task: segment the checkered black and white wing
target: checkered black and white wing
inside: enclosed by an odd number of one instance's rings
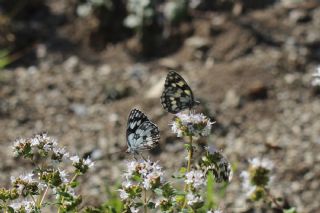
[[[167,76],[166,79],[165,83],[164,90],[161,97],[161,103],[164,109],[169,112],[175,114],[185,109],[191,109],[197,102],[194,101],[194,99],[193,94],[191,89],[183,78],[177,73],[173,71],[170,71]]]
[[[159,130],[158,127],[149,120],[146,115],[140,111],[136,109],[132,109],[129,115],[127,129],[127,137],[128,151],[135,154],[139,153],[140,151],[154,148],[158,143],[160,138]]]

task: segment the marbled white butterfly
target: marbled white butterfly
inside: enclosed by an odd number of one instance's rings
[[[198,104],[199,104],[199,102],[194,100],[193,94],[191,89],[186,82],[177,72],[171,71],[167,75],[165,83],[164,90],[161,97],[161,103],[164,109],[169,112],[175,114],[185,109],[190,109],[194,106]]]
[[[129,115],[128,119],[126,136],[127,138],[127,143],[128,147],[127,152],[129,152],[133,154],[139,154],[140,151],[154,148],[158,143],[160,138],[159,130],[157,126],[150,121],[144,113],[137,109],[132,109]]]

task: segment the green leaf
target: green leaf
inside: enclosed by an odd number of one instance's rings
[[[168,183],[166,183],[162,188],[163,192],[163,196],[166,198],[168,198],[174,195],[175,195],[176,190]]]
[[[154,191],[157,195],[162,196],[163,192],[164,191],[160,188],[156,188],[155,190],[154,188]]]
[[[212,173],[210,173],[212,172],[208,173],[207,180],[207,187],[206,192],[207,190],[206,194],[207,194],[206,204],[205,204],[208,209],[214,208],[215,207],[215,203],[214,186],[214,178]]]
[[[76,188],[80,183],[78,181],[74,181],[70,183],[70,185],[72,188]]]
[[[293,207],[289,209],[284,209],[283,212],[286,213],[297,213],[296,209]]]
[[[175,199],[176,197],[176,202],[181,203],[183,203],[185,199],[185,196],[183,195],[176,195]]]
[[[183,167],[181,167],[179,171],[179,173],[184,174],[187,172],[187,168]]]

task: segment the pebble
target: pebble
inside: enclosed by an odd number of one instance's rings
[[[253,82],[249,85],[247,94],[249,98],[253,100],[262,99],[266,99],[268,96],[268,89],[266,85],[261,81],[257,81],[259,80]]]
[[[72,56],[68,58],[63,64],[64,69],[67,71],[74,71],[74,69],[76,69],[79,64],[79,58],[76,56]]]
[[[240,106],[240,96],[236,94],[235,90],[228,90],[225,96],[225,98],[222,104],[222,106],[226,107],[227,108],[236,108]]]
[[[76,115],[80,116],[84,116],[88,114],[88,110],[86,106],[82,104],[73,104],[70,106],[70,110],[76,114]]]
[[[146,91],[145,97],[148,98],[160,98],[161,95],[164,87],[165,79],[167,77],[163,77],[163,78],[158,81],[158,82],[154,84],[147,90]]]
[[[189,38],[185,41],[185,45],[194,49],[195,50],[204,50],[209,48],[211,44],[208,39],[201,37],[196,36],[194,37]]]

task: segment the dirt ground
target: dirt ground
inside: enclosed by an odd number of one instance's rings
[[[183,142],[174,137],[169,125],[173,116],[162,109],[160,99],[165,76],[169,69],[177,70],[190,84],[195,96],[202,104],[195,110],[204,113],[216,121],[210,137],[199,141],[200,145],[213,144],[224,152],[235,168],[233,179],[220,203],[225,212],[267,212],[263,208],[246,202],[238,174],[248,166],[248,159],[261,156],[271,159],[275,164],[274,178],[272,190],[276,195],[283,196],[289,205],[297,207],[298,212],[320,212],[320,119],[320,104],[319,93],[311,86],[312,74],[320,64],[320,6],[315,2],[288,6],[280,3],[261,9],[247,11],[238,15],[223,11],[216,11],[199,14],[185,28],[191,32],[177,49],[163,56],[144,59],[132,57],[130,39],[111,43],[98,43],[104,47],[99,51],[89,46],[91,20],[76,20],[72,22],[65,14],[69,14],[65,3],[49,1],[48,5],[52,22],[42,23],[43,34],[19,61],[0,71],[0,146],[0,179],[1,185],[9,183],[9,177],[25,171],[30,165],[12,157],[10,146],[16,137],[28,137],[35,133],[44,131],[56,138],[72,152],[82,155],[90,153],[97,157],[96,169],[92,174],[84,178],[88,180],[84,189],[87,193],[86,201],[95,205],[107,198],[100,194],[105,192],[105,186],[114,183],[121,173],[124,160],[131,157],[122,151],[126,148],[125,130],[128,114],[131,108],[137,107],[143,110],[159,127],[161,131],[160,147],[149,152],[151,158],[157,160],[169,170],[185,163]]]

